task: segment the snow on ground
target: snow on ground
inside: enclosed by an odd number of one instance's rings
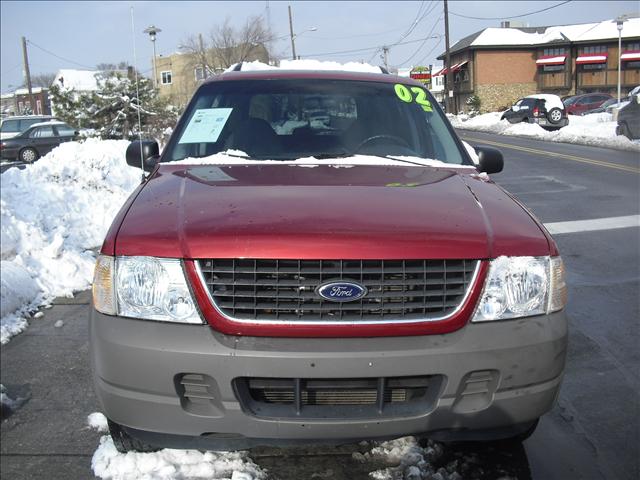
[[[0,322],[3,344],[27,326],[26,313],[58,296],[71,296],[73,292],[88,288],[92,280],[95,256],[91,250],[101,245],[108,228],[120,207],[140,182],[140,170],[127,165],[124,157],[128,141],[105,141],[89,139],[81,143],[73,142],[64,143],[37,162],[22,169],[9,169],[0,176],[0,250],[2,258],[2,270],[0,302],[2,306]]]
[[[260,480],[268,478],[266,473],[249,458],[247,452],[202,452],[194,450],[165,449],[152,453],[144,453],[130,452],[123,454],[117,451],[110,436],[106,435],[101,438],[100,443],[92,458],[92,467],[95,475],[104,479],[133,480],[208,479],[247,480]]]
[[[616,126],[611,114],[602,113],[579,116],[570,115],[568,125],[558,130],[548,131],[536,124],[522,123],[511,124],[505,120],[500,120],[502,112],[493,112],[471,117],[464,114],[448,116],[454,128],[521,137],[525,137],[549,141],[586,145],[625,150],[640,151],[640,144],[630,140],[623,136],[617,136],[615,132]]]
[[[104,414],[98,412],[94,412],[87,416],[87,423],[89,427],[99,432],[108,432],[108,426],[107,419]]]

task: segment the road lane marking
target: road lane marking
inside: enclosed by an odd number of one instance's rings
[[[515,145],[477,138],[465,136],[462,137],[467,141],[475,142],[517,150],[559,158],[610,168],[640,174],[640,168],[624,165],[617,164],[610,162],[585,158],[572,155],[553,152]]]
[[[544,225],[551,234],[559,234],[583,232],[627,228],[636,227],[640,227],[640,215],[630,215],[628,216],[611,217],[587,220],[570,221],[546,223]]]

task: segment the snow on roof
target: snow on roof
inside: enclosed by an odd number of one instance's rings
[[[16,90],[15,90],[14,94],[17,95],[27,95],[29,92],[27,88],[20,88]],[[44,90],[47,90],[40,87],[33,87],[32,89],[32,93],[35,94],[40,93]]]
[[[552,94],[533,94],[535,95],[530,95],[526,98],[534,98],[544,100],[548,109],[555,108],[559,108],[564,111],[564,105],[562,101],[559,96]]]
[[[540,27],[537,32],[530,28],[486,28],[471,42],[469,46],[528,45],[540,45],[552,42],[565,40],[572,42],[577,42],[603,40],[613,40],[618,38],[617,25],[615,20],[607,20],[602,22],[560,26]],[[640,37],[640,18],[631,18],[623,23],[622,38]],[[451,50],[457,50],[455,44]]]
[[[366,63],[350,62],[343,64],[331,61],[323,61],[311,59],[304,59],[300,60],[281,60],[280,67],[272,66],[259,61],[245,62],[242,64],[241,71],[254,71],[279,69],[288,70],[317,70],[340,71],[362,72],[375,73],[382,73],[380,67],[371,65]],[[228,72],[234,69],[235,65],[226,70]]]
[[[96,91],[98,88],[98,81],[96,76],[101,72],[97,71],[66,69],[60,69],[56,75],[53,84],[60,85],[67,89],[72,89],[78,91]]]

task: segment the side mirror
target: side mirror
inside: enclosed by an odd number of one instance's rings
[[[497,173],[502,172],[504,165],[503,154],[498,150],[493,148],[481,146],[482,147],[475,147],[479,160],[479,164],[477,168],[479,172],[484,172],[488,174]]]
[[[126,151],[126,161],[128,165],[140,168],[142,159],[143,169],[145,172],[149,172],[154,169],[159,160],[159,147],[157,141],[142,141],[136,140],[131,142]]]

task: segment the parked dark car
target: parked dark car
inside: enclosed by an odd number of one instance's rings
[[[78,132],[64,122],[46,122],[35,124],[22,133],[12,138],[8,139],[2,140],[0,144],[0,157],[4,159],[13,160],[19,160],[26,163],[30,163],[45,155],[61,143],[77,139]]]
[[[630,139],[640,139],[640,94],[637,95],[633,96],[630,102],[625,106],[619,110],[617,117],[617,123],[616,134],[625,136]]]
[[[587,94],[579,95],[571,98],[569,102],[565,102],[565,107],[568,114],[579,115],[586,111],[599,107],[607,101],[612,99],[613,97],[606,93],[591,93]]]
[[[564,105],[558,96],[550,94],[535,94],[519,99],[511,108],[504,112],[501,118],[513,123],[525,122],[532,123],[536,123],[547,129],[555,129],[563,127],[568,124],[568,117]]]
[[[500,151],[480,146],[476,165],[433,97],[420,82],[388,74],[318,71],[228,71],[199,86],[162,153],[156,142],[132,142],[126,152],[127,163],[150,172],[114,219],[96,263],[90,324],[91,362],[95,389],[118,451],[146,451],[165,446],[176,448],[234,449],[273,444],[341,443],[409,435],[464,439],[526,438],[555,403],[563,376],[567,343],[565,271],[554,240],[532,213],[483,173],[498,173],[504,165]],[[311,99],[321,99],[328,120],[315,121]]]

